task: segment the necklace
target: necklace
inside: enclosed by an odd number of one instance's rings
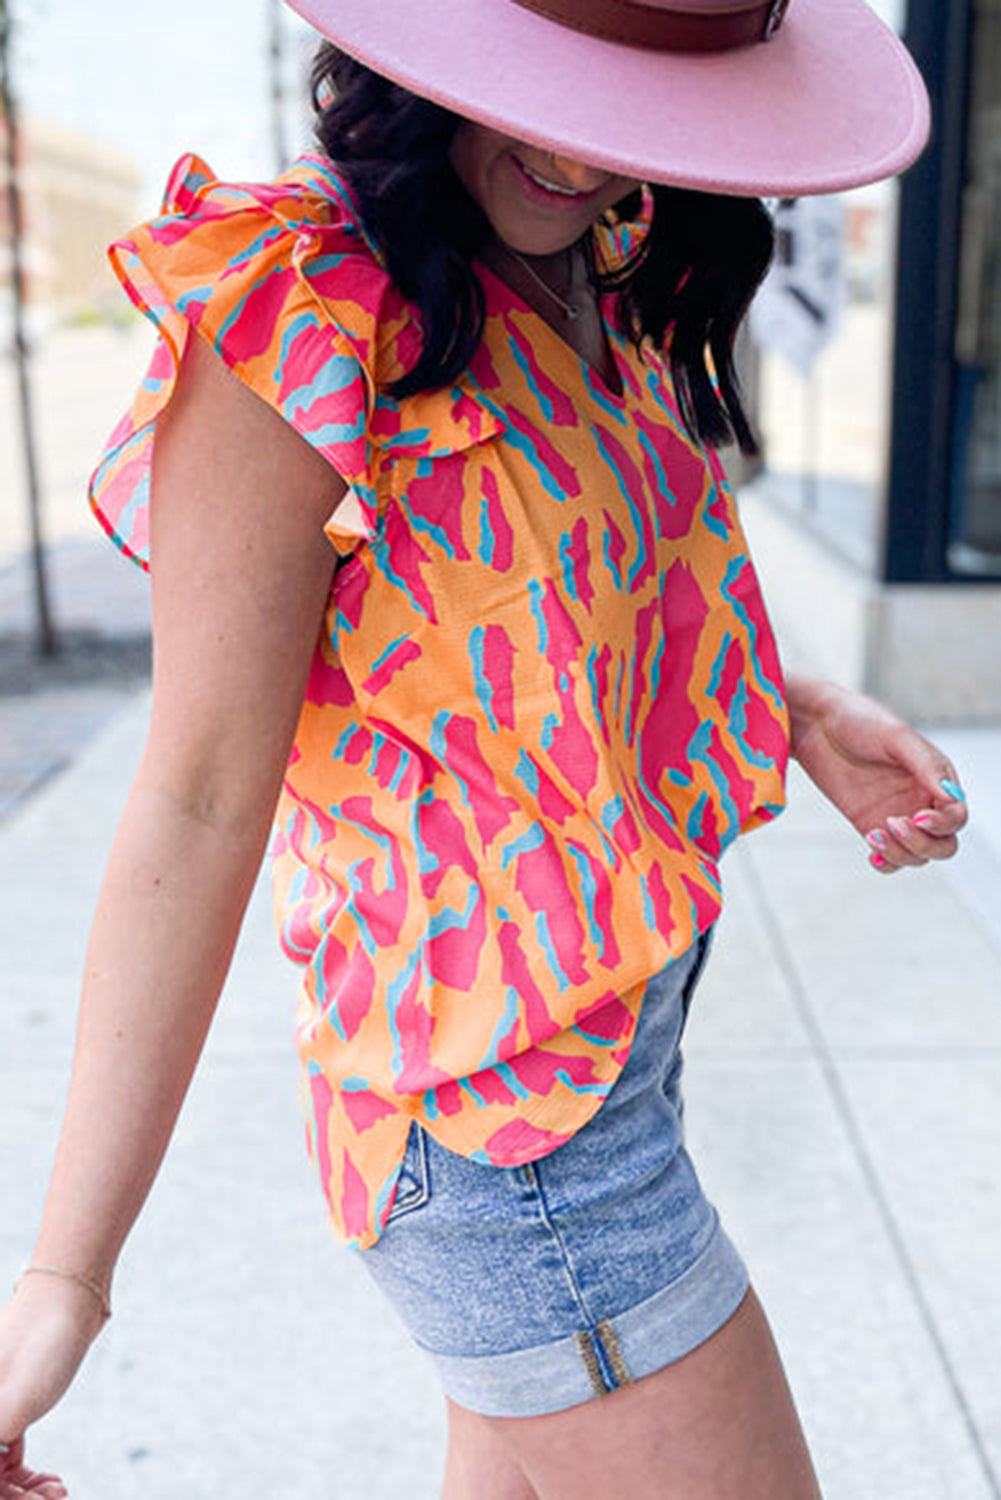
[[[564,300],[535,270],[523,255],[504,243],[505,251],[518,262],[531,278],[548,297],[559,306],[568,321],[575,321],[580,317],[582,309],[578,303]],[[571,247],[568,252],[570,260],[571,280],[572,286],[573,260],[573,251]]]

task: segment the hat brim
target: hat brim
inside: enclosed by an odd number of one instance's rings
[[[895,175],[913,163],[928,139],[929,98],[918,70],[900,40],[861,0],[794,0],[774,40],[724,53],[698,55],[648,51],[590,37],[507,0],[304,0],[289,0],[292,8],[344,51],[411,90],[502,133],[630,177],[726,194],[789,197],[838,191]]]

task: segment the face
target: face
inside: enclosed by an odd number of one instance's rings
[[[537,256],[554,254],[573,244],[602,213],[638,185],[632,180],[534,147],[472,122],[463,122],[454,139],[451,154],[452,165],[463,184],[485,213],[499,239],[522,254]]]

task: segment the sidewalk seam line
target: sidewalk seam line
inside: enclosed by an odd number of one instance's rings
[[[792,998],[858,1165],[872,1198],[891,1248],[951,1392],[983,1476],[993,1500],[1001,1500],[1001,1481],[984,1443],[959,1376],[924,1290],[900,1227],[868,1149],[838,1069],[809,1001],[808,994],[776,916],[763,896],[763,879],[755,855],[745,847],[744,854],[750,868],[752,900],[772,945],[780,969],[790,989]]]

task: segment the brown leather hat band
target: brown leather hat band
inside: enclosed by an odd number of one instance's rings
[[[781,25],[790,0],[770,0],[733,11],[713,14],[660,8],[628,0],[514,0],[517,4],[571,28],[601,39],[654,50],[700,53],[723,51],[771,40]]]

